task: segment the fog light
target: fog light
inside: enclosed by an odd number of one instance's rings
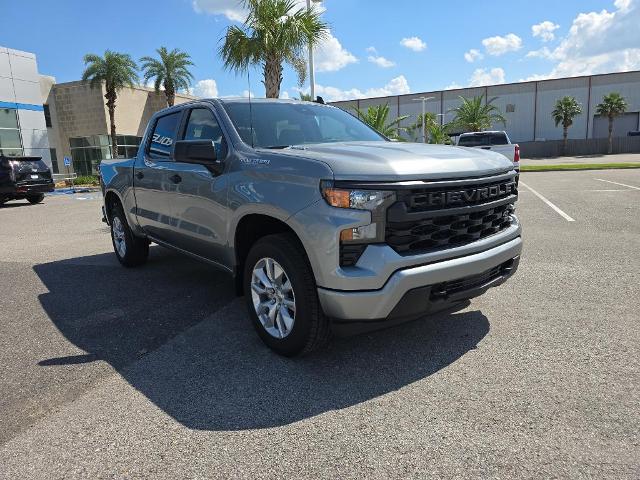
[[[376,222],[368,225],[342,230],[340,236],[340,240],[343,241],[372,240],[375,240],[377,235],[377,227]]]

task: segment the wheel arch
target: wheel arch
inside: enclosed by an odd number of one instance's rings
[[[232,243],[235,255],[234,262],[234,273],[236,293],[240,296],[244,294],[244,271],[246,258],[251,248],[258,240],[269,235],[283,233],[288,233],[292,235],[303,249],[309,262],[309,255],[300,236],[290,224],[283,219],[268,214],[260,213],[248,213],[239,219],[233,231],[234,234]]]

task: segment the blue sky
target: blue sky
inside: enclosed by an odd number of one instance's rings
[[[544,78],[640,69],[640,0],[542,0],[536,1],[510,0],[439,2],[424,0],[398,0],[394,2],[373,0],[325,0],[323,17],[331,26],[331,38],[317,52],[319,93],[332,100],[369,96],[416,92],[464,86],[512,82],[530,78]],[[40,73],[56,76],[58,82],[77,80],[82,75],[84,53],[102,53],[107,49],[130,53],[134,59],[151,54],[160,46],[183,49],[192,55],[196,80],[195,93],[202,95],[239,96],[248,90],[247,78],[224,71],[216,51],[227,27],[243,15],[236,0],[111,0],[107,2],[72,0],[2,1],[2,28],[0,32],[0,45],[37,53]],[[284,95],[297,96],[296,76],[287,69],[283,84]],[[259,70],[252,73],[252,91],[260,97],[264,94]],[[115,21],[106,21],[114,11]]]

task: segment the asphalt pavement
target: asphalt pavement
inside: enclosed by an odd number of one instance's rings
[[[148,265],[135,269],[122,269],[112,253],[108,230],[101,221],[99,194],[50,196],[40,205],[12,201],[0,210],[0,479],[146,478],[640,478],[640,345],[638,299],[640,276],[640,171],[611,171],[524,173],[517,210],[525,230],[525,251],[515,278],[475,300],[462,312],[439,315],[380,332],[337,340],[328,349],[303,359],[283,359],[265,349],[248,323],[242,300],[235,298],[227,275],[154,245]]]

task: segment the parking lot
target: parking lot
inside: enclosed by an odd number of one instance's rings
[[[263,346],[245,317],[244,307],[225,274],[155,246],[147,265],[138,269],[122,269],[112,252],[108,229],[101,221],[99,193],[47,197],[42,205],[12,201],[0,210],[0,478],[200,478],[208,476],[255,478],[398,478],[413,477],[638,478],[640,474],[640,345],[638,296],[640,292],[640,170],[523,173],[517,210],[525,230],[525,249],[518,273],[512,280],[477,299],[461,312],[436,316],[380,332],[337,340],[326,350],[300,360],[277,357]]]

